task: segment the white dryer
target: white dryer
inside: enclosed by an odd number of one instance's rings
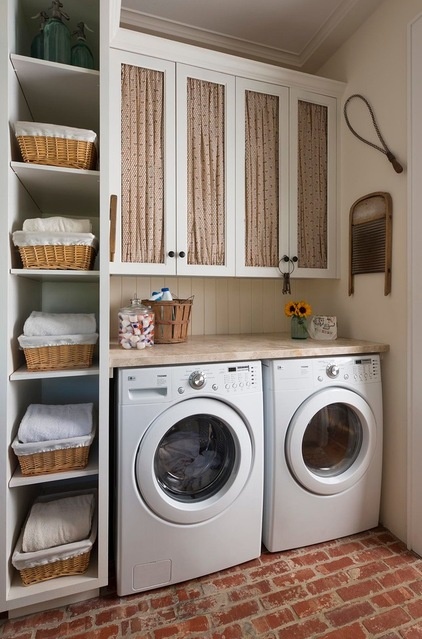
[[[263,361],[265,457],[263,535],[263,542],[269,551],[278,551],[305,546],[356,533],[378,525],[381,487],[383,422],[380,360],[378,355],[336,357]]]
[[[117,405],[116,514],[116,566],[118,595],[125,595],[198,577],[256,558],[261,552],[262,509],[263,505],[263,411],[261,363],[255,361],[162,367],[120,369],[118,379]]]

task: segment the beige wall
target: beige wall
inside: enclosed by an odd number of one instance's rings
[[[341,154],[341,200],[338,213],[341,227],[341,279],[337,281],[292,280],[292,296],[283,296],[281,280],[226,279],[214,278],[155,278],[113,277],[111,291],[111,317],[112,335],[116,336],[118,307],[126,305],[135,290],[142,297],[166,284],[180,297],[195,295],[191,332],[197,334],[267,332],[288,330],[288,322],[283,314],[284,303],[289,299],[308,299],[316,313],[337,315],[340,336],[373,340],[390,344],[390,352],[383,360],[384,406],[384,427],[385,433],[383,489],[381,519],[384,524],[401,539],[406,540],[406,445],[406,366],[406,294],[407,278],[406,269],[407,173],[396,174],[385,156],[359,141],[349,132],[342,117]],[[422,0],[386,0],[352,38],[348,40],[320,71],[320,75],[348,82],[345,98],[354,93],[362,93],[372,104],[382,133],[388,145],[402,164],[406,165],[407,109],[407,25],[422,9]],[[348,297],[348,219],[350,207],[356,199],[375,191],[388,191],[393,198],[393,234],[392,293],[384,297],[384,279],[382,273],[355,276],[355,294]],[[357,131],[376,142],[367,113],[355,107],[349,114]]]
[[[383,361],[384,407],[384,469],[381,517],[384,524],[401,539],[406,540],[407,502],[406,498],[407,466],[406,380],[407,368],[406,346],[407,270],[406,236],[407,232],[407,171],[397,174],[384,155],[359,141],[351,134],[342,117],[341,184],[341,281],[333,289],[336,303],[335,308],[344,335],[390,343],[390,352]],[[422,11],[422,0],[385,0],[360,29],[336,53],[320,71],[321,75],[348,82],[344,98],[356,93],[363,94],[372,105],[381,131],[388,146],[405,167],[407,159],[407,31],[409,22]],[[355,294],[351,297],[347,297],[348,213],[353,202],[360,197],[374,191],[388,191],[393,198],[393,232],[392,293],[386,298],[383,294],[383,277],[379,275],[362,275],[355,278]],[[377,142],[367,114],[358,101],[352,101],[351,105],[359,106],[350,111],[350,118],[355,129],[365,137]]]

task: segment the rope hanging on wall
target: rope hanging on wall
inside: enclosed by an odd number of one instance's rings
[[[385,154],[390,162],[392,163],[394,169],[397,173],[401,173],[403,169],[402,165],[397,161],[393,153],[389,149],[384,140],[377,124],[373,110],[368,101],[365,97],[359,94],[352,94],[346,101],[344,105],[344,116],[347,124],[350,130],[358,139]],[[382,147],[375,144],[365,139],[356,132],[351,125],[348,117],[347,110],[348,105],[353,98],[361,99],[364,102],[368,109],[377,135],[382,145]]]

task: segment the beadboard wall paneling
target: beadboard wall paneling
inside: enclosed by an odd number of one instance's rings
[[[194,300],[189,335],[267,333],[289,330],[289,324],[284,315],[284,305],[286,301],[282,295],[282,280],[246,278],[213,278],[112,276],[110,284],[110,336],[112,340],[117,339],[118,327],[118,309],[128,305],[135,294],[141,299],[147,299],[153,291],[159,290],[165,286],[169,287],[173,295],[183,299],[193,296]]]

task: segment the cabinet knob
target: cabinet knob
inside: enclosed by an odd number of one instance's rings
[[[172,258],[175,257],[175,252],[173,251],[169,251],[168,254],[168,256]]]
[[[179,257],[182,258],[183,258],[187,255],[186,254],[184,251],[180,251],[179,253]]]
[[[298,262],[298,258],[297,256],[293,256],[292,260],[294,263]]]

